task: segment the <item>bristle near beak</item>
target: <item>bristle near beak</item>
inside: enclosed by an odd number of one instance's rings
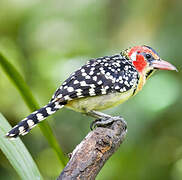
[[[174,70],[178,72],[177,68],[173,65],[166,61],[162,60],[153,60],[152,62],[152,66],[157,69],[168,70]]]

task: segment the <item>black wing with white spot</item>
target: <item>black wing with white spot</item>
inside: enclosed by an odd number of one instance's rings
[[[73,73],[67,80],[63,82],[62,86],[57,90],[53,97],[51,101],[58,99],[63,99],[67,101],[78,98],[107,94],[113,92],[123,92],[127,91],[133,87],[137,82],[139,78],[139,74],[138,73],[133,66],[131,62],[120,55],[115,55],[113,56],[107,56],[100,58],[95,59],[91,59],[87,64],[83,66],[78,70]]]

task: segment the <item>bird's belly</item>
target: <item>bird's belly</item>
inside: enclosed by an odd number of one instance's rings
[[[103,95],[91,97],[82,98],[73,100],[69,102],[65,105],[66,107],[74,110],[80,112],[84,112],[82,113],[88,112],[92,110],[101,110],[113,107],[114,106],[118,105],[122,103],[127,100],[127,99],[133,95],[133,89],[132,89],[127,92],[123,93],[112,93],[107,95]]]

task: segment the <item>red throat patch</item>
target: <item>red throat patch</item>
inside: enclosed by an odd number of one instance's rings
[[[147,65],[147,63],[144,57],[142,56],[144,55],[137,54],[136,57],[136,61],[133,61],[133,64],[137,70],[137,71],[141,73]]]

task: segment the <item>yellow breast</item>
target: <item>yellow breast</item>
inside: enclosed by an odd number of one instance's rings
[[[114,106],[118,105],[122,103],[127,100],[127,99],[133,95],[134,89],[135,88],[133,88],[128,91],[123,93],[117,93],[119,92],[112,93],[105,95],[103,95],[91,97],[82,98],[70,101],[66,106],[67,107],[74,110],[74,111],[83,112],[87,112],[91,110],[101,110],[113,107]]]

